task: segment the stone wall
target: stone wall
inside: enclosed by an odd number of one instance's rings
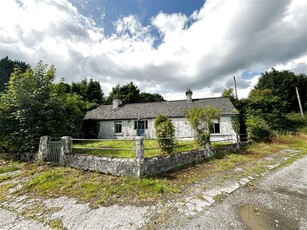
[[[66,166],[81,169],[119,176],[130,176],[139,177],[152,176],[200,161],[213,156],[219,152],[236,152],[239,148],[239,144],[232,144],[218,147],[214,149],[196,150],[178,153],[166,156],[161,156],[149,158],[144,158],[144,137],[136,137],[135,150],[135,158],[121,158],[103,157],[88,155],[73,154],[71,146],[71,137],[62,137],[61,143],[62,145],[60,154],[59,163]],[[42,155],[42,152],[48,152],[48,141],[50,138],[46,137],[42,137],[42,139],[40,149],[40,156]],[[37,160],[44,160],[44,157],[40,157]]]
[[[105,157],[101,157],[90,155],[67,154],[66,153],[64,160],[64,165],[75,168],[80,169],[91,171],[104,173],[105,174],[109,174],[117,176],[137,176],[137,164],[135,159],[127,158],[117,158]]]

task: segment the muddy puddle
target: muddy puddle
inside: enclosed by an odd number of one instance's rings
[[[245,205],[241,207],[240,208],[240,216],[242,220],[247,227],[248,229],[255,230],[265,230],[286,229],[298,229],[298,221],[296,220],[292,220],[288,218],[284,215],[280,213],[272,212],[269,210],[262,207],[260,207],[252,205]]]

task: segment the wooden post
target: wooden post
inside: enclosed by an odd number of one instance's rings
[[[298,89],[299,88],[295,87],[296,88],[296,92],[298,100],[300,111],[302,117],[304,117],[304,115],[302,107],[300,98]]]

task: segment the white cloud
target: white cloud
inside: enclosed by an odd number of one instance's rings
[[[40,59],[49,64],[54,64],[58,70],[59,77],[64,77],[68,81],[78,81],[87,76],[91,76],[96,80],[100,80],[106,93],[117,84],[124,84],[132,81],[140,86],[141,90],[157,93],[162,93],[167,99],[184,98],[185,89],[191,87],[194,92],[194,97],[213,96],[219,96],[224,88],[231,86],[232,76],[237,76],[238,84],[242,86],[239,90],[239,95],[247,95],[249,89],[257,80],[257,76],[248,80],[242,78],[243,71],[249,70],[258,72],[268,70],[272,67],[282,67],[307,73],[307,28],[304,24],[307,20],[307,2],[298,0],[263,1],[259,0],[250,1],[240,0],[227,1],[221,0],[207,0],[203,7],[190,15],[160,13],[151,19],[151,25],[142,25],[135,15],[129,15],[114,21],[115,33],[107,37],[104,33],[104,29],[97,26],[93,20],[81,15],[73,5],[64,0],[36,1],[31,0],[17,1],[5,1],[0,1],[0,54],[35,65]],[[161,42],[158,46],[154,46],[154,38],[150,32],[155,29],[159,31]]]

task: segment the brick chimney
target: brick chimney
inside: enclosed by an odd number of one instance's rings
[[[113,101],[113,109],[117,109],[121,104],[122,106],[122,101],[118,98],[114,98]]]
[[[193,93],[189,87],[186,92],[187,103],[188,102],[192,102],[192,95]]]

